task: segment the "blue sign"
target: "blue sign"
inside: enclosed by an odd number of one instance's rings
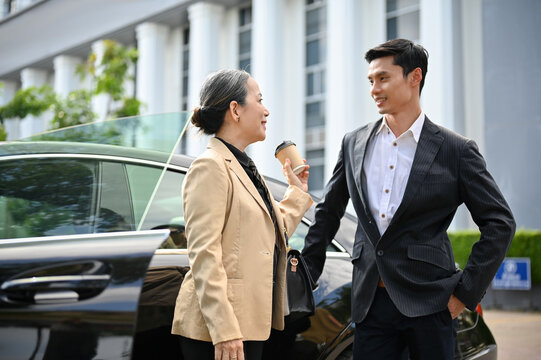
[[[492,289],[518,290],[531,290],[531,273],[530,258],[505,258],[494,278],[492,282]]]

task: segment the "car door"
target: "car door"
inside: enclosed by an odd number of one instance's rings
[[[154,252],[167,238],[170,231],[164,230],[74,235],[16,239],[0,241],[0,359],[113,359],[130,358],[135,327],[137,307],[143,280]]]

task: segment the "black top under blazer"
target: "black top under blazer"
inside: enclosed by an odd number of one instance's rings
[[[362,174],[364,156],[368,145],[381,125],[382,119],[352,131],[344,136],[338,160],[321,202],[316,206],[315,219],[306,237],[303,253],[315,279],[319,278],[325,261],[325,250],[337,231],[350,198],[358,218],[352,257],[353,266],[352,295],[352,320],[358,323],[364,319],[373,300],[379,278],[383,281],[391,299],[401,313],[409,317],[429,315],[446,309],[451,294],[455,294],[470,310],[474,309],[483,296],[507,252],[515,231],[515,223],[510,209],[494,180],[486,168],[486,164],[475,142],[435,124],[425,116],[425,120],[402,201],[384,234],[380,235],[367,201],[365,178]],[[447,230],[458,208],[462,203],[466,205],[481,233],[480,239],[474,246],[464,270],[457,270]]]

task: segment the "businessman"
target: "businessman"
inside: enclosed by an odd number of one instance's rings
[[[489,172],[475,142],[433,123],[423,112],[420,105],[420,97],[428,67],[428,53],[423,47],[403,38],[386,42],[368,51],[364,56],[369,65],[368,78],[371,88],[370,93],[382,118],[349,133],[344,136],[336,165],[322,200],[316,208],[315,220],[308,233],[303,252],[316,279],[320,276],[325,260],[325,249],[335,235],[350,198],[358,219],[352,256],[353,268],[352,291],[352,320],[355,324],[353,351],[355,360],[378,359],[399,359],[408,347],[411,359],[454,359],[457,317],[465,307],[473,311],[484,294],[506,253],[515,231],[515,223],[510,209]],[[464,202],[482,233],[463,270],[456,270],[451,244],[446,232],[458,208]]]

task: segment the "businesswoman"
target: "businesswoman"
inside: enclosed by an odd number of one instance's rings
[[[262,102],[262,96],[257,83],[247,72],[238,70],[222,70],[209,75],[203,84],[200,94],[200,107],[195,109],[191,120],[204,134],[215,135],[210,140],[206,151],[193,162],[187,174],[183,187],[184,213],[191,271],[187,273],[176,301],[172,333],[179,335],[184,359],[235,360],[260,360],[262,355],[263,342],[269,337],[271,328],[284,329],[286,278],[286,236],[294,231],[312,201],[307,192],[308,170],[295,176],[288,160],[282,170],[290,186],[279,204],[273,200],[269,190],[245,150],[248,145],[265,139],[268,111]]]

